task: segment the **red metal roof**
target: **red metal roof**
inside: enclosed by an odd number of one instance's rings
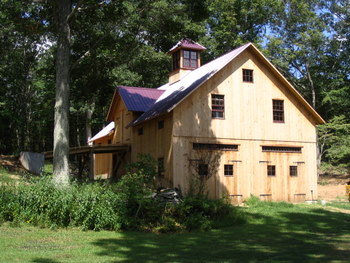
[[[202,51],[206,49],[205,47],[194,41],[190,39],[183,39],[180,41],[168,51],[168,53],[172,53],[177,50],[181,47],[183,48],[195,50]]]
[[[152,106],[153,106],[156,101],[164,92],[164,90],[161,90],[146,88],[137,87],[119,86],[118,91],[122,99],[126,106],[129,111],[134,111],[145,112]]]

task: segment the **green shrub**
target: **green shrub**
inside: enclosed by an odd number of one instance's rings
[[[76,192],[74,200],[72,203],[72,209],[71,220],[73,225],[82,227],[85,230],[117,230],[121,228],[121,212],[119,208],[121,203],[120,196],[113,191],[110,185],[96,183],[90,184],[76,185]]]
[[[9,221],[14,221],[17,216],[18,212],[20,211],[20,207],[16,193],[16,186],[13,184],[4,184],[0,185],[0,222]]]
[[[235,207],[231,206],[225,199],[211,200],[202,195],[189,196],[184,198],[180,204],[162,203],[154,197],[154,185],[150,177],[154,170],[150,164],[145,175],[143,169],[124,175],[119,182],[111,184],[98,182],[90,183],[73,183],[65,187],[56,187],[51,177],[41,177],[26,181],[22,181],[17,184],[0,184],[0,222],[9,221],[14,223],[23,222],[51,228],[75,226],[80,227],[84,230],[113,230],[126,229],[147,231],[168,232],[203,230],[235,224],[243,221],[242,216]]]

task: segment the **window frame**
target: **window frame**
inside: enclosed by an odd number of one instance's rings
[[[290,165],[289,168],[289,175],[292,177],[297,177],[298,175],[298,166],[296,165]]]
[[[180,50],[177,51],[172,54],[172,70],[176,70],[180,68],[181,57]]]
[[[272,102],[273,120],[274,123],[285,123],[285,113],[284,100],[277,99],[273,99]]]
[[[159,120],[158,123],[158,129],[163,129],[164,127],[164,120]]]
[[[183,68],[189,68],[191,69],[198,68],[198,60],[199,54],[198,56],[198,51],[194,50],[191,50],[185,49],[182,51],[183,57]],[[186,52],[188,52],[188,57],[185,57]],[[185,65],[185,64],[187,61],[188,65]],[[195,57],[192,56],[195,55]]]
[[[242,69],[242,81],[246,83],[254,83],[254,74],[252,69]]]
[[[267,165],[267,176],[270,177],[275,177],[276,175],[276,166],[274,165]]]
[[[195,150],[212,150],[229,151],[238,151],[239,144],[225,144],[207,143],[193,143],[192,148]]]
[[[211,115],[212,119],[225,119],[225,96],[221,94],[211,94]],[[222,104],[219,103],[222,102]],[[223,116],[220,116],[221,115]]]
[[[207,177],[209,174],[209,165],[206,163],[199,163],[198,166],[198,175],[201,177]]]
[[[302,153],[302,147],[298,146],[278,146],[266,145],[262,145],[262,152],[271,152],[288,153]]]
[[[232,164],[224,164],[224,176],[227,177],[233,177],[234,175],[234,165]]]

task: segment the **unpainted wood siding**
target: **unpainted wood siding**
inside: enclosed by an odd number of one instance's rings
[[[172,153],[172,136],[173,120],[171,112],[170,114],[167,114],[133,127],[133,131],[132,135],[133,139],[132,148],[131,161],[136,161],[138,154],[143,153],[150,154],[156,161],[160,158],[164,158],[164,178],[159,178],[160,184],[165,187],[173,186],[172,181],[173,173],[172,164],[173,160]],[[164,128],[158,128],[159,122],[163,121]],[[139,134],[139,129],[143,129],[143,134]]]
[[[206,82],[173,110],[174,127],[173,131],[174,173],[174,185],[180,184],[185,189],[191,172],[190,159],[197,154],[192,148],[192,143],[198,141],[204,143],[229,143],[239,145],[239,150],[235,152],[229,151],[220,151],[221,158],[217,174],[208,180],[208,187],[211,197],[217,198],[227,194],[237,199],[247,198],[252,194],[259,196],[265,200],[274,200],[297,201],[303,199],[317,199],[316,142],[315,121],[296,97],[290,93],[281,80],[266,67],[248,51],[244,51],[241,55]],[[224,95],[225,105],[225,114],[223,119],[211,119],[211,94],[219,94]],[[260,145],[274,145],[297,146],[302,147],[302,153],[263,153]],[[284,100],[284,123],[273,123],[272,104],[273,99]],[[236,176],[229,178],[223,176],[223,165],[230,160],[234,162]],[[253,70],[254,79],[253,83],[242,82],[242,69],[249,69]],[[277,174],[275,178],[267,177],[267,162],[260,161],[270,161],[276,165]],[[300,175],[294,178],[289,176],[289,166],[294,164],[298,161],[298,168]]]
[[[116,107],[113,112],[113,113],[115,125],[115,129],[113,141],[113,144],[122,145],[127,144],[131,144],[132,142],[132,128],[128,127],[129,128],[125,127],[133,120],[133,113],[127,110],[127,109],[124,103],[121,99],[119,95],[118,94],[117,99]]]

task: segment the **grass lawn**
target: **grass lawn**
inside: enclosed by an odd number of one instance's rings
[[[51,230],[28,226],[12,227],[7,223],[0,226],[0,262],[36,262],[40,263],[73,262],[350,262],[350,214],[334,211],[330,211],[318,205],[299,205],[263,203],[256,207],[246,208],[239,208],[247,213],[248,222],[243,225],[239,225],[207,232],[198,232],[174,234],[161,234],[126,232],[94,232],[90,231],[84,232],[77,229],[67,229]]]

